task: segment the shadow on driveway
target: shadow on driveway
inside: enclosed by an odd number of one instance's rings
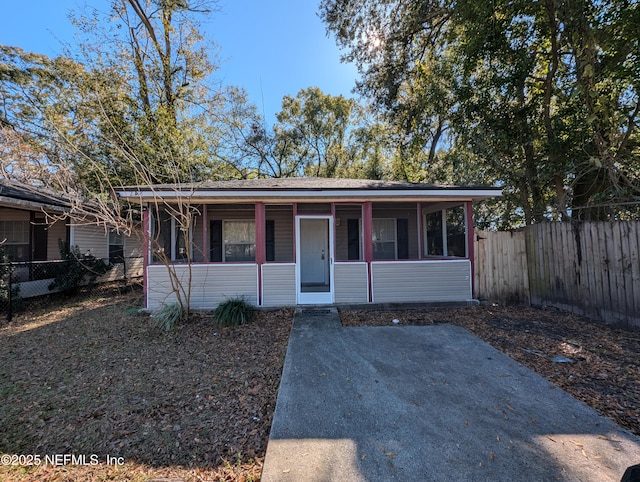
[[[440,481],[607,481],[619,481],[627,467],[640,462],[640,440],[535,373],[519,364],[460,327],[445,325],[418,327],[401,326],[341,328],[336,311],[332,309],[327,316],[323,312],[297,313],[290,338],[262,476],[262,481],[345,481],[433,480]]]

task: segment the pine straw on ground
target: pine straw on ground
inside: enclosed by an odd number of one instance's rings
[[[125,296],[106,296],[83,300],[74,300],[16,318],[12,323],[0,323],[0,454],[39,455],[42,460],[38,466],[0,466],[0,479],[33,481],[120,480],[143,481],[164,478],[186,481],[215,480],[259,480],[278,389],[293,314],[292,310],[259,312],[253,323],[233,328],[215,327],[210,314],[193,316],[193,320],[168,333],[152,326],[149,315],[136,311],[139,301],[132,294]],[[44,464],[45,456],[64,455],[84,456],[86,465],[73,462],[55,467]],[[125,465],[106,465],[106,456],[123,458]]]
[[[596,410],[637,435],[640,435],[640,333],[613,328],[576,315],[551,308],[542,309],[518,307],[480,306],[455,309],[436,309],[425,311],[344,311],[340,313],[343,326],[369,326],[392,325],[394,319],[399,320],[399,325],[424,325],[448,323],[463,327],[517,361],[538,373]],[[564,357],[564,362],[553,362],[553,357]]]

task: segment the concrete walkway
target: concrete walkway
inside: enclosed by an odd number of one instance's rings
[[[553,481],[619,481],[627,467],[640,462],[640,440],[533,372],[525,368],[461,328],[447,325],[420,327],[401,326],[342,328],[335,308],[300,311],[296,314],[289,342],[262,478],[263,482],[302,481]]]

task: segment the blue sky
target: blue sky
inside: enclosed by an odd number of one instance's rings
[[[219,10],[203,21],[203,32],[207,38],[219,45],[221,63],[218,77],[224,84],[240,86],[246,89],[251,99],[265,115],[267,124],[272,126],[284,95],[295,96],[300,89],[316,86],[328,94],[351,97],[357,74],[355,66],[340,63],[340,53],[333,38],[327,37],[324,26],[316,14],[318,1],[312,0],[220,0],[217,5]],[[28,1],[0,0],[0,6],[4,19],[0,34],[0,43],[19,47],[25,50],[54,56],[62,52],[61,42],[72,42],[75,31],[68,18],[69,10],[80,10],[85,3],[108,12],[109,1],[105,0],[34,0]]]

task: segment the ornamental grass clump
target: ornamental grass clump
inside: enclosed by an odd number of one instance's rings
[[[167,304],[163,303],[151,313],[151,318],[155,326],[168,332],[174,329],[175,325],[186,320],[186,312],[180,303],[175,303]]]
[[[220,326],[238,326],[250,322],[253,318],[255,311],[254,307],[243,298],[241,297],[229,299],[219,304],[214,313],[214,319],[216,324]]]

